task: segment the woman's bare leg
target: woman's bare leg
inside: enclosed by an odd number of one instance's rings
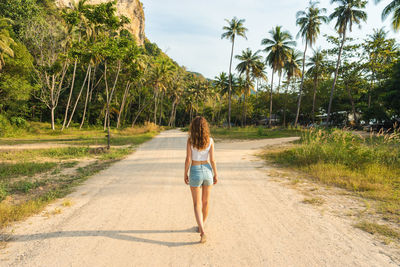
[[[204,233],[203,218],[201,206],[201,194],[200,187],[193,187],[191,186],[190,188],[191,190],[194,208],[195,217],[198,225],[200,234],[203,235]]]
[[[204,225],[208,216],[209,208],[209,199],[212,186],[213,185],[208,186],[204,186],[203,184],[202,189],[202,209],[203,221],[203,225]]]

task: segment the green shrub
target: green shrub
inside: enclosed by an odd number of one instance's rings
[[[19,117],[11,117],[10,120],[10,122],[14,125],[18,127],[24,128],[28,126],[28,125],[27,121],[23,118]]]
[[[8,132],[12,130],[12,126],[9,121],[7,117],[1,114],[0,115],[0,136],[5,136]]]

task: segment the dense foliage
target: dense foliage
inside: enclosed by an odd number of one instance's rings
[[[336,125],[389,122],[400,117],[400,76],[399,49],[394,39],[389,39],[384,29],[377,29],[363,40],[355,40],[349,37],[353,25],[361,24],[366,18],[364,1],[354,0],[334,1],[338,6],[329,18],[335,22],[338,36],[324,36],[332,45],[324,50],[314,48],[312,56],[306,57],[306,50],[318,43],[320,24],[328,22],[324,9],[313,3],[305,10],[297,13],[297,23],[300,28],[299,34],[305,41],[304,52],[296,51],[292,35],[280,26],[276,26],[262,40],[262,51],[245,50],[239,54],[234,52],[235,36],[246,37],[245,21],[235,18],[227,21],[222,37],[232,42],[231,60],[233,56],[241,62],[232,68],[238,71],[230,75],[223,72],[212,80],[204,78],[201,74],[188,72],[159,49],[156,44],[146,40],[143,46],[138,46],[134,38],[124,27],[129,18],[116,16],[115,2],[92,5],[85,0],[80,0],[68,8],[60,9],[50,0],[5,0],[0,2],[0,135],[18,127],[29,127],[29,121],[51,122],[53,129],[65,129],[72,125],[83,127],[94,125],[109,127],[129,127],[151,121],[157,125],[186,126],[194,115],[205,115],[212,124],[227,125],[265,124],[276,124],[280,125],[318,123],[328,120]],[[268,65],[273,70],[267,76],[266,69]],[[353,12],[354,16],[346,17],[347,12]]]

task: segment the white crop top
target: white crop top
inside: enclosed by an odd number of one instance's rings
[[[207,161],[210,148],[211,148],[211,144],[213,143],[213,140],[210,136],[210,139],[208,147],[206,149],[202,150],[199,151],[199,150],[195,148],[191,145],[192,153],[192,160],[197,161]]]

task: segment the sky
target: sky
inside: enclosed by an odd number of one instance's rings
[[[234,55],[241,54],[242,50],[249,48],[255,51],[262,49],[261,40],[269,36],[268,32],[277,25],[282,25],[295,39],[299,29],[296,25],[296,12],[305,9],[308,5],[308,0],[187,0],[140,0],[143,2],[146,21],[145,31],[147,38],[154,42],[175,61],[184,66],[190,71],[198,72],[209,78],[213,78],[223,71],[228,73],[231,47],[230,41],[226,39],[221,39],[222,27],[226,25],[225,19],[231,19],[235,16],[245,20],[244,26],[248,29],[247,40],[239,37],[235,43]],[[380,28],[384,26],[385,30],[389,32],[388,36],[400,40],[400,32],[394,33],[390,25],[391,16],[382,23],[381,16],[381,10],[392,0],[382,0],[377,6],[373,0],[369,0],[366,11],[368,15],[367,23],[362,23],[361,29],[355,26],[349,36],[361,40],[365,39],[367,35],[372,33],[374,28]],[[321,26],[321,35],[317,42],[316,47],[326,48],[330,45],[324,40],[323,34],[335,35],[334,22]],[[321,0],[319,6],[327,9],[326,15],[331,14],[336,6],[328,0]],[[297,39],[297,49],[304,51],[304,44],[301,39]],[[232,69],[234,69],[238,62],[234,60]],[[264,51],[260,55],[265,56]],[[311,55],[311,51],[306,54]]]

